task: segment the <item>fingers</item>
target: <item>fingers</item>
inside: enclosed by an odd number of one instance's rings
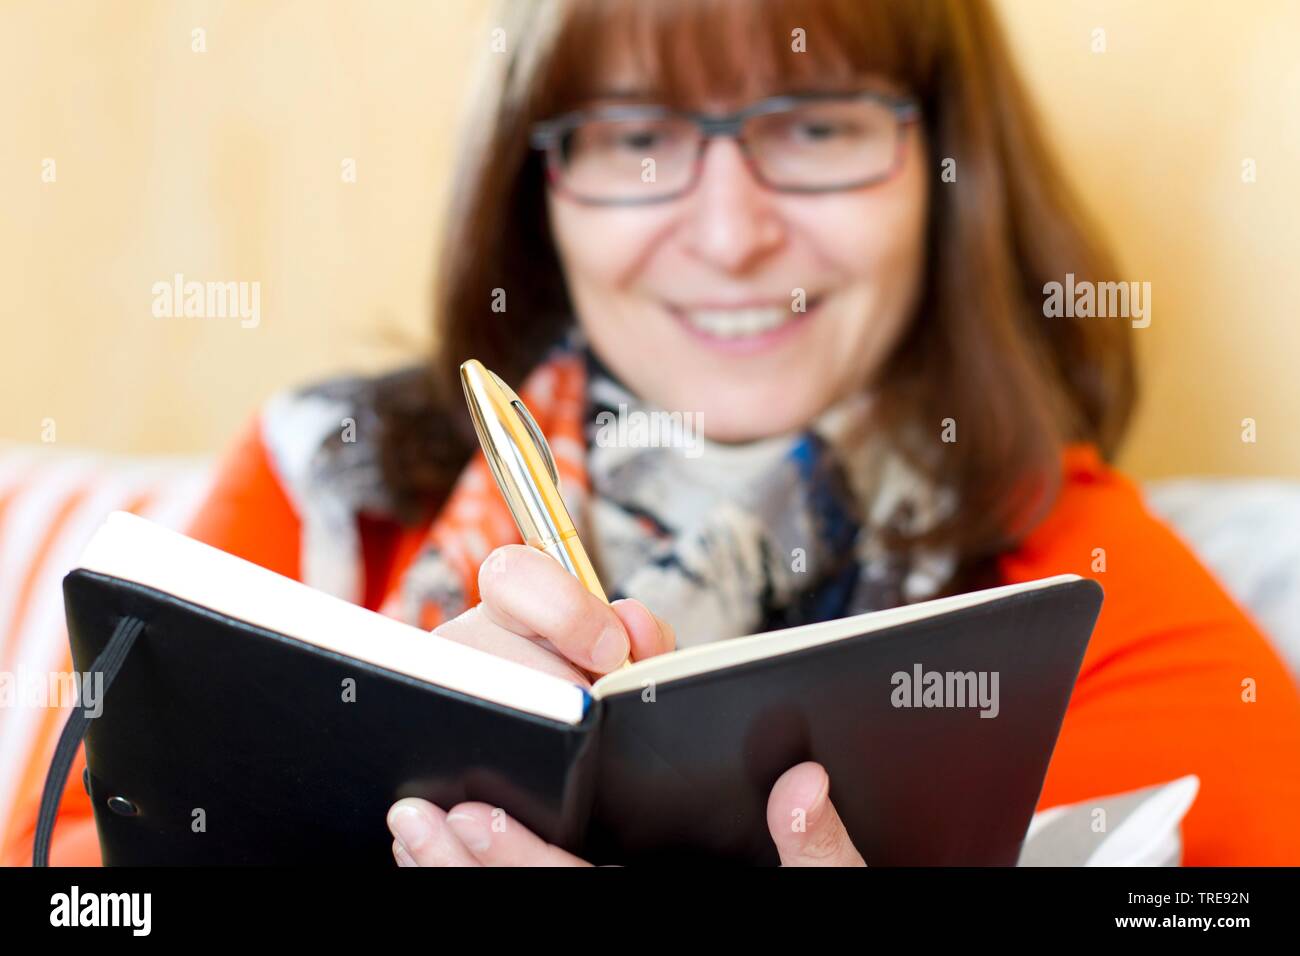
[[[445,813],[429,802],[414,798],[406,798],[396,802],[387,814],[389,827],[394,836],[393,854],[399,866],[455,867],[460,866],[589,866],[586,862],[559,848],[545,842],[501,810],[482,803],[463,803]]]
[[[433,632],[437,636],[473,647],[563,679],[586,686],[590,683],[585,674],[574,668],[561,656],[543,644],[497,625],[486,615],[484,605],[480,604],[436,628]]]
[[[394,839],[394,856],[399,866],[479,866],[477,859],[465,847],[446,823],[446,813],[427,801],[414,798],[406,798],[396,802],[390,809],[386,819]]]
[[[394,836],[393,854],[399,866],[589,866],[585,861],[544,841],[502,811],[482,803],[461,803],[446,813],[427,801],[407,797],[394,804],[388,815],[388,825]],[[768,801],[767,820],[783,866],[865,866],[829,798],[829,777],[819,764],[806,762],[788,770],[775,784]]]
[[[767,822],[783,866],[866,866],[865,862],[851,842],[847,831],[829,799],[829,777],[818,763],[806,762],[789,769],[778,779],[770,794],[767,811]]]
[[[498,808],[482,803],[465,803],[453,807],[447,814],[447,824],[480,866],[514,866],[583,867],[591,865],[560,848],[546,842]]]
[[[609,606],[587,591],[579,581],[550,556],[524,545],[508,545],[494,549],[479,568],[479,587],[484,613],[502,628],[524,636],[538,636],[547,640],[570,661],[593,673],[604,674],[617,668],[628,658],[631,648],[630,638],[619,615]]]
[[[610,605],[623,624],[630,637],[632,660],[641,660],[671,651],[675,648],[675,634],[669,623],[655,616],[640,600],[625,598],[614,602]]]

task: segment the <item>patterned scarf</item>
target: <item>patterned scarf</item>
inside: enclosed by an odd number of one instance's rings
[[[575,332],[537,367],[517,390],[547,437],[560,474],[562,494],[610,599],[636,597],[674,626],[681,647],[894,606],[931,597],[947,580],[953,566],[950,555],[926,552],[899,555],[881,546],[881,528],[920,531],[947,513],[952,497],[931,487],[869,428],[870,398],[860,394],[829,408],[800,432],[743,444],[721,444],[704,438],[693,415],[668,413],[641,400],[620,383]],[[466,466],[429,530],[425,543],[380,610],[429,630],[477,603],[477,569],[492,548],[521,540],[481,452]]]

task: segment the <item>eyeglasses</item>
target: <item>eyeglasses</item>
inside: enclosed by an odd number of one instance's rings
[[[613,105],[572,112],[533,125],[532,147],[544,151],[548,178],[553,186],[579,202],[596,205],[638,205],[675,199],[692,189],[700,176],[707,141],[720,135],[736,139],[754,177],[770,190],[793,193],[821,193],[866,187],[890,179],[902,165],[906,127],[919,119],[919,107],[913,99],[868,92],[784,95],[761,100],[736,113],[724,116],[678,111],[659,105]]]

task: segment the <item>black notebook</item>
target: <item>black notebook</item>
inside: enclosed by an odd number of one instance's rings
[[[393,864],[385,813],[398,797],[421,796],[445,808],[468,799],[500,807],[544,838],[597,863],[777,863],[764,816],[771,786],[786,769],[810,758],[827,766],[834,804],[868,864],[1015,864],[1103,596],[1096,582],[1066,575],[681,650],[607,675],[588,689],[407,626],[125,513],[114,513],[97,533],[63,586],[74,667],[85,672],[124,623],[138,632],[86,733],[87,780],[105,864]]]

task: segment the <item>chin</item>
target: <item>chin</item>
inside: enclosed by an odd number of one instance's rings
[[[758,394],[741,394],[724,401],[715,400],[697,403],[695,407],[700,409],[703,434],[710,440],[721,443],[739,443],[753,441],[797,430],[811,421],[815,414],[815,406],[801,401],[793,401],[788,391],[774,390],[769,387]]]

